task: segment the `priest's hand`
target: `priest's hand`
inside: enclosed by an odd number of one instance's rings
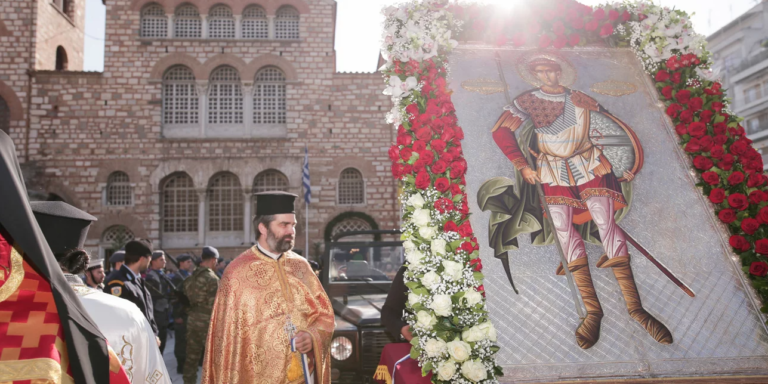
[[[312,338],[310,334],[304,331],[301,331],[296,334],[295,338],[295,342],[296,348],[300,353],[305,354],[309,353],[313,349],[312,342]]]
[[[405,340],[409,342],[412,340],[413,336],[411,332],[410,331],[410,327],[409,325],[405,325],[405,326],[401,328],[401,333]]]

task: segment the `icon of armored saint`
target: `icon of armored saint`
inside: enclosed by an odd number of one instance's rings
[[[597,263],[597,268],[611,268],[623,294],[629,314],[659,343],[670,344],[674,340],[667,327],[646,311],[642,305],[630,264],[627,235],[617,224],[629,208],[631,197],[631,182],[642,166],[642,148],[633,131],[623,122],[606,111],[595,99],[580,91],[569,89],[576,77],[575,68],[564,58],[553,53],[535,52],[523,56],[517,64],[518,75],[537,87],[519,95],[506,107],[493,128],[493,140],[515,168],[515,181],[503,178],[490,179],[481,188],[479,201],[483,209],[494,190],[500,190],[499,179],[515,184],[514,204],[509,204],[503,228],[495,227],[492,217],[491,246],[497,250],[517,248],[517,234],[532,233],[532,245],[552,244],[556,235],[574,281],[587,312],[575,332],[577,344],[584,349],[592,347],[599,339],[603,311],[591,277],[584,240],[601,243],[605,252]],[[552,234],[537,191],[537,184],[541,185],[551,216]],[[561,264],[556,273],[564,274]]]

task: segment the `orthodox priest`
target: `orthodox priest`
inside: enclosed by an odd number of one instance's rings
[[[550,53],[539,53],[522,60],[518,68],[521,76],[539,86],[516,97],[500,116],[492,131],[493,140],[515,167],[515,180],[521,203],[518,208],[520,217],[526,212],[543,224],[541,206],[534,185],[540,183],[551,214],[555,236],[560,243],[588,314],[574,332],[578,345],[584,349],[592,347],[599,339],[603,311],[592,281],[583,237],[597,231],[605,252],[596,265],[600,268],[611,268],[625,299],[629,314],[659,343],[670,344],[673,340],[668,328],[643,308],[630,265],[630,257],[625,234],[616,221],[616,212],[629,205],[627,196],[631,196],[629,183],[636,176],[629,170],[617,175],[601,147],[592,142],[593,120],[605,118],[628,132],[633,132],[624,123],[610,114],[594,99],[582,92],[562,86],[564,65],[573,74],[573,69],[565,59]],[[533,245],[548,243],[548,233],[539,233],[547,240],[533,238]],[[556,274],[565,274],[561,266]]]
[[[265,192],[256,195],[256,215],[254,222],[258,244],[237,257],[224,272],[218,290],[207,339],[202,384],[244,384],[249,383],[290,384],[326,384],[331,382],[330,361],[330,344],[335,325],[333,309],[323,287],[305,259],[291,251],[294,245],[296,221],[294,207],[295,195],[282,192]],[[308,359],[308,380],[304,377],[302,359]],[[294,339],[296,352],[291,352],[291,339]]]
[[[0,131],[0,222],[0,313],[10,313],[12,316],[0,316],[0,383],[28,382],[101,384],[130,383],[115,354],[109,349],[105,338],[83,307],[74,291],[69,287],[31,211],[22,175],[13,144],[8,135]]]

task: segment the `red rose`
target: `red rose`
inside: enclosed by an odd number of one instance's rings
[[[400,160],[400,151],[398,146],[396,145],[392,145],[389,150],[388,154],[392,162],[396,162]]]
[[[720,180],[720,179],[719,175],[715,172],[710,171],[708,172],[704,172],[702,175],[702,179],[707,183],[710,185],[715,185],[719,184]]]
[[[702,170],[708,170],[712,168],[713,164],[712,160],[706,157],[699,155],[694,158],[693,163],[696,168]]]
[[[710,156],[715,159],[721,159],[725,153],[724,149],[720,146],[715,146],[717,147],[713,147],[710,151]],[[714,144],[718,144],[717,141],[717,137],[715,137],[714,141],[713,139]]]
[[[713,142],[719,146],[721,146],[725,144],[728,140],[728,137],[723,134],[719,135],[716,135],[713,140]],[[723,152],[724,154],[724,149]]]
[[[600,32],[600,36],[604,38],[609,36],[613,34],[614,30],[613,25],[609,22],[606,23],[602,25]]]
[[[458,160],[451,163],[451,167],[450,176],[453,180],[459,178],[465,174],[466,170],[466,161],[462,159],[463,160]]]
[[[479,286],[475,289],[483,295],[484,298],[486,296],[484,288],[484,286],[482,285]]]
[[[707,130],[707,128],[705,124],[701,122],[692,122],[688,127],[688,133],[693,137],[700,138],[706,134]]]
[[[424,171],[420,171],[416,176],[415,181],[415,185],[418,189],[422,189],[423,190],[429,187],[431,180],[430,176]]]
[[[763,255],[768,255],[768,239],[760,239],[756,241],[755,246],[755,252]]]
[[[585,28],[586,31],[594,31],[598,29],[599,25],[599,21],[594,19],[586,23]]]
[[[728,196],[728,202],[731,207],[736,209],[743,210],[748,207],[748,200],[746,196],[740,193],[735,193]]]
[[[458,231],[459,235],[462,237],[471,237],[473,233],[473,231],[471,225],[469,221],[465,222],[459,226]]]
[[[399,154],[402,159],[406,162],[408,162],[411,157],[413,152],[411,148],[407,147],[404,147],[400,152]]]
[[[410,134],[405,134],[401,135],[397,135],[397,144],[400,145],[407,146],[411,144],[412,142],[412,138]]]
[[[700,139],[699,138],[699,143],[702,152],[709,152],[714,142],[711,136],[705,136]]]
[[[730,147],[730,151],[734,154],[738,156],[739,155],[743,155],[747,150],[749,146],[749,144],[746,140],[740,139],[733,143]]]
[[[749,273],[755,276],[761,277],[765,276],[768,272],[768,263],[767,263],[763,261],[756,261],[750,264]]]
[[[676,118],[678,113],[679,112],[683,110],[683,108],[680,104],[673,103],[668,106],[666,111],[667,115],[673,118]]]
[[[715,123],[713,126],[713,133],[716,135],[724,135],[727,129],[727,125],[723,122],[719,122],[721,123]]]
[[[427,141],[431,139],[433,134],[432,130],[427,127],[423,127],[418,129],[415,133],[416,133],[416,137],[418,140]]]
[[[682,136],[688,133],[688,127],[684,124],[680,123],[682,124],[678,124],[675,128],[676,133],[680,136]]]
[[[396,179],[400,179],[402,176],[404,172],[403,171],[403,165],[398,163],[394,163],[396,164],[392,164],[391,170],[392,176]]]
[[[441,177],[442,178],[438,178],[435,182],[435,189],[442,193],[446,191],[450,188],[450,182],[447,178]]]
[[[691,94],[689,90],[685,89],[681,90],[680,90],[675,93],[675,98],[678,103],[683,104],[687,104],[690,100],[690,98]]]
[[[736,220],[736,214],[734,210],[732,209],[722,209],[718,214],[719,219],[725,223],[729,224]]]
[[[552,44],[555,49],[561,49],[565,47],[568,41],[566,36],[564,35],[557,35],[555,39]]]
[[[592,15],[594,19],[599,20],[603,19],[605,16],[605,10],[601,8],[598,8],[594,10]]]
[[[416,162],[426,165],[430,165],[433,163],[434,159],[434,153],[430,150],[424,150],[419,152],[419,158]]]
[[[723,202],[725,198],[725,193],[724,189],[720,188],[714,188],[710,193],[709,198],[711,202],[715,204],[719,204]]]
[[[433,174],[442,174],[445,172],[447,168],[447,164],[443,161],[442,160],[438,160],[431,166],[431,170]]]
[[[462,194],[461,187],[459,184],[454,183],[452,184],[451,185],[451,192],[452,196],[456,196],[457,195]]]
[[[454,221],[449,221],[445,223],[444,228],[443,228],[445,232],[456,232],[458,231],[458,227]]]
[[[713,110],[718,111],[716,112],[721,112],[722,109],[724,105],[720,102],[712,102],[711,106]]]
[[[675,72],[677,73],[673,73],[670,79],[673,83],[678,84],[681,82],[681,76],[682,76],[680,72]]]
[[[430,142],[430,147],[439,153],[443,152],[446,147],[446,142],[440,139],[435,139]]]
[[[681,122],[688,124],[692,122],[693,120],[693,112],[690,110],[685,110],[680,113],[679,118]]]
[[[661,91],[662,95],[667,99],[673,98],[672,97],[673,87],[670,85],[666,85],[668,86],[663,87]]]
[[[483,266],[480,258],[477,258],[470,260],[468,263],[469,266],[472,267],[474,272],[478,272],[482,270]]]
[[[472,253],[474,250],[474,249],[471,243],[466,241],[464,242],[462,242],[458,249],[458,250],[463,251],[468,253]]]
[[[631,14],[626,10],[621,14],[622,22],[626,22],[630,20],[631,16]]]
[[[447,198],[440,198],[436,200],[434,204],[434,208],[442,214],[446,213],[445,212],[453,210],[453,201]]]
[[[764,224],[768,224],[768,206],[761,208],[758,212],[757,217],[758,221],[759,221]],[[762,193],[763,197],[763,201],[765,201],[765,193]],[[758,192],[760,191],[756,191],[754,192]]]
[[[698,97],[693,97],[695,98],[691,98],[688,104],[689,109],[695,112],[701,110],[701,109],[703,105],[703,101],[702,99]]]
[[[541,48],[546,48],[550,46],[552,42],[551,37],[547,34],[542,34],[539,38],[538,43],[538,47]]]
[[[739,235],[734,235],[729,238],[729,243],[732,247],[738,251],[743,252],[749,250],[751,247],[748,241],[743,237]]]
[[[572,46],[576,46],[579,44],[580,40],[580,35],[577,33],[571,33],[568,38],[569,40],[568,44]]]
[[[754,188],[760,186],[762,186],[765,182],[765,178],[762,174],[754,173],[749,176],[747,186],[750,188]]]
[[[669,73],[667,71],[663,70],[659,70],[656,74],[655,76],[655,80],[658,82],[662,82],[667,81],[670,77]]]
[[[418,140],[413,144],[412,148],[414,152],[421,152],[426,150],[426,144],[424,141]]]
[[[710,122],[713,112],[710,110],[705,110],[701,112],[699,116],[699,121],[706,123]]]
[[[760,227],[760,223],[756,220],[752,218],[747,218],[741,221],[741,228],[746,234],[750,235],[754,234],[758,229]]]
[[[610,10],[608,16],[609,14],[609,19],[612,21],[614,21],[618,19],[620,15],[618,11],[614,10]]]
[[[756,205],[760,204],[763,200],[763,193],[760,191],[755,190],[751,192],[748,196],[748,198],[751,204]],[[765,223],[768,224],[768,222]]]
[[[744,177],[745,178],[743,173],[739,171],[735,171],[728,177],[728,181],[731,186],[735,185],[740,183],[744,181]]]

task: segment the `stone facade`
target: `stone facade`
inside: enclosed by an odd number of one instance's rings
[[[104,255],[129,236],[146,237],[173,255],[213,244],[227,257],[233,257],[255,241],[249,218],[254,214],[251,202],[255,179],[264,180],[264,170],[289,191],[302,196],[302,168],[305,144],[308,148],[312,191],[308,231],[305,226],[304,199],[297,200],[297,248],[303,249],[308,234],[311,255],[315,255],[313,244],[323,241],[328,223],[350,210],[384,230],[398,227],[397,183],[390,175],[387,151],[395,132],[383,121],[392,102],[381,93],[383,86],[381,75],[336,73],[334,43],[336,3],[331,0],[182,1],[108,0],[104,72],[95,73],[53,71],[41,43],[34,56],[26,50],[35,43],[27,35],[45,35],[34,15],[48,14],[34,8],[52,7],[44,1],[34,4],[14,0],[0,19],[11,35],[0,32],[3,49],[19,49],[15,56],[0,56],[0,97],[13,104],[10,128],[32,195],[65,200],[100,219],[90,229],[88,245]],[[284,120],[257,124],[260,81],[256,75],[266,68],[274,68],[284,77],[276,83],[284,90]],[[194,102],[185,106],[194,109],[196,119],[170,125],[166,112],[177,102],[163,95],[173,89],[166,75],[172,68],[183,68],[188,77],[180,86]],[[265,39],[245,38],[243,17],[250,5],[262,6]],[[200,13],[201,38],[175,38],[177,33],[190,26],[179,20],[189,16],[189,9],[178,11],[189,3]],[[70,68],[82,64],[82,34],[70,36],[81,48],[68,50]],[[212,104],[242,117],[228,122],[215,121],[218,111]],[[81,23],[84,0],[74,0],[74,24]],[[152,33],[142,29],[142,13],[155,16]],[[207,38],[212,34],[232,26],[235,38]],[[224,66],[229,77],[219,84],[211,76]],[[224,24],[216,25],[209,13],[225,16]],[[226,10],[211,8],[224,3],[233,15],[228,19]],[[359,200],[355,194],[361,182],[365,190]],[[50,43],[69,47],[56,36]],[[291,34],[298,22],[298,38]],[[25,17],[17,13],[29,7]],[[221,95],[235,91],[234,98]],[[157,30],[167,34],[157,38]]]

